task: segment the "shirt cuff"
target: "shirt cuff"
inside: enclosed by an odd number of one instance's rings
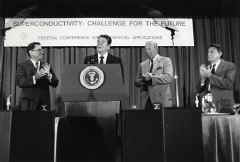
[[[33,77],[33,83],[35,86],[36,83],[36,79],[34,75]]]
[[[52,76],[51,72],[50,74],[49,72],[48,78],[51,83]]]
[[[150,85],[152,85],[152,77],[150,80],[146,81],[145,80],[145,84]]]

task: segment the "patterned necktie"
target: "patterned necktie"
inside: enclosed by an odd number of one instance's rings
[[[215,68],[216,64],[213,64],[211,69],[211,73],[214,74],[215,74]]]
[[[104,57],[102,56],[100,56],[100,64],[103,64],[103,61]]]
[[[150,64],[150,71],[148,72],[152,73],[153,67],[153,60],[151,58],[150,62],[151,66]]]

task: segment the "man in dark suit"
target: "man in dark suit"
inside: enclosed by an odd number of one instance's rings
[[[203,65],[200,66],[200,72],[201,84],[200,93],[204,94],[206,92],[210,91],[212,94],[213,98],[213,102],[216,106],[217,112],[228,112],[232,113],[234,111],[232,110],[234,103],[234,99],[233,92],[236,69],[235,65],[231,62],[226,61],[222,59],[221,60],[222,52],[221,48],[219,44],[211,44],[208,49],[208,62],[211,63],[207,66]]]
[[[111,46],[112,40],[110,36],[106,35],[99,35],[97,39],[97,54],[85,57],[84,64],[120,64],[122,67],[121,59],[118,57],[111,55],[109,52]]]
[[[109,117],[100,118],[99,121],[100,124],[103,129],[103,138],[105,145],[106,143],[106,148],[102,145],[102,149],[97,151],[102,157],[103,158],[98,160],[101,161],[113,162],[117,160],[120,154],[120,139],[115,136],[115,117],[113,116],[107,116]],[[96,48],[97,52],[96,54],[88,56],[86,56],[84,60],[84,64],[120,64],[121,72],[123,77],[123,81],[124,81],[123,68],[121,59],[109,53],[112,41],[111,37],[108,35],[99,35],[97,39],[97,44]],[[100,102],[95,104],[97,105],[106,107],[111,108],[114,104],[108,101],[104,104]]]
[[[38,42],[32,42],[34,43],[30,43],[27,47],[27,52],[29,59],[22,63],[18,65],[16,75],[16,84],[21,88],[21,92],[19,101],[19,105],[21,110],[26,110],[30,111],[37,110],[50,110],[50,97],[49,86],[56,87],[58,84],[58,80],[53,70],[48,63],[42,61],[43,55],[43,50],[40,43]]]

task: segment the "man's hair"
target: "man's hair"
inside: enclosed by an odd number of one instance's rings
[[[209,45],[209,49],[211,47],[213,47],[217,49],[217,51],[222,53],[222,49],[220,44],[214,43],[213,43]]]
[[[30,43],[27,47],[27,53],[29,57],[30,55],[29,51],[34,49],[36,45],[41,45],[40,42],[34,42]]]
[[[152,41],[148,41],[144,44],[146,45],[149,44],[150,45],[156,49],[158,49],[158,44],[156,42]]]
[[[101,35],[99,35],[98,38],[105,38],[107,41],[108,45],[111,45],[112,41],[111,37],[109,35],[103,34]]]

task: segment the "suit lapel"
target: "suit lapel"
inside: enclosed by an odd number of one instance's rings
[[[93,64],[98,64],[98,55],[96,54],[91,57],[90,58],[90,63]]]
[[[142,65],[142,73],[144,74],[150,71],[150,60],[148,59],[144,61]]]
[[[107,59],[106,60],[106,64],[112,63],[112,58],[110,54],[108,53]]]
[[[26,61],[26,67],[27,69],[26,70],[31,74],[37,73],[36,72],[37,70],[30,59]]]
[[[32,61],[29,59],[27,62],[27,66],[31,68],[32,69],[36,70],[36,69]]]
[[[157,58],[153,63],[153,68],[152,72],[155,72],[160,69],[158,68],[161,68],[162,64],[161,66],[161,61],[162,57],[161,56],[157,57]]]
[[[215,72],[216,73],[218,74],[221,73],[221,72],[224,67],[224,61],[222,59],[221,61]]]

